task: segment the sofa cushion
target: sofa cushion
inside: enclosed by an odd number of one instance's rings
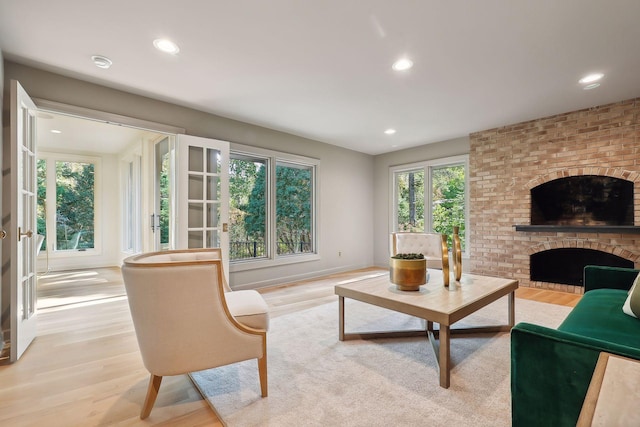
[[[640,281],[640,274],[638,274],[630,290],[626,300],[623,306],[623,313],[627,314],[636,318],[640,317],[640,285],[638,284]]]
[[[585,293],[595,289],[605,288],[608,289],[620,289],[628,291],[637,275],[639,274],[640,270],[625,268],[588,265],[584,269],[584,285]]]
[[[225,293],[225,299],[231,315],[240,323],[251,328],[263,330],[268,330],[269,323],[268,306],[260,294],[254,290],[239,290]]]
[[[624,314],[622,308],[628,293],[624,290],[612,289],[595,289],[584,294],[582,298],[558,328],[559,330],[635,348],[640,348],[640,332],[638,320]]]

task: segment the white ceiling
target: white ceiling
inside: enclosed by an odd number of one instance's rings
[[[84,0],[0,0],[0,48],[8,59],[120,89],[368,153],[375,154],[464,136],[471,132],[640,96],[640,0],[421,0],[267,0],[133,0],[88,1]],[[594,70],[606,73],[599,89],[584,91],[577,79]],[[151,42],[158,37],[169,37],[181,47],[175,57],[156,51]],[[391,63],[405,54],[416,63],[412,69],[401,74],[391,70]],[[96,68],[89,58],[98,53],[114,60],[109,70]],[[382,132],[392,126],[398,132],[390,137]]]
[[[133,143],[151,139],[157,134],[144,130],[87,119],[82,119],[72,116],[47,112],[39,112],[37,123],[37,144],[39,150],[63,152],[72,152],[118,154],[122,152]]]

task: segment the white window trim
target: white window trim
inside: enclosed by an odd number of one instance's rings
[[[94,164],[94,248],[81,251],[75,250],[53,250],[53,243],[49,238],[47,241],[48,249],[47,247],[48,258],[53,259],[84,257],[102,255],[103,251],[102,232],[102,218],[101,214],[102,206],[102,159],[98,157],[69,154],[39,151],[37,158],[40,160],[46,160],[47,164],[46,175],[47,200],[49,201],[52,196],[49,191],[50,188],[56,188],[56,173],[55,162],[59,161],[68,162],[81,162]],[[51,234],[50,230],[56,230],[56,214],[55,191],[54,192],[54,203],[46,203],[46,220],[47,234]]]
[[[124,156],[121,160],[121,195],[122,211],[121,215],[122,233],[120,245],[122,253],[129,254],[133,254],[141,252],[142,248],[141,216],[142,208],[141,181],[142,175],[142,157],[138,152]],[[129,248],[124,246],[131,239],[133,246]],[[129,206],[129,193],[131,193],[132,206]],[[132,171],[132,177],[129,176],[130,167]]]
[[[470,234],[469,221],[469,155],[461,155],[424,161],[408,164],[393,166],[389,167],[389,194],[391,195],[390,206],[389,229],[393,232],[397,231],[397,201],[396,183],[395,178],[397,173],[421,169],[425,172],[425,192],[424,196],[425,214],[425,228],[432,226],[431,191],[426,189],[431,189],[431,175],[430,171],[432,168],[464,164],[465,170],[465,251],[462,255],[466,258],[470,257],[469,248],[469,238]]]
[[[267,160],[269,186],[267,190],[268,210],[267,214],[268,220],[266,226],[270,248],[268,257],[256,259],[249,259],[230,261],[230,272],[236,272],[292,264],[314,261],[321,259],[320,253],[319,230],[319,170],[320,160],[272,150],[239,144],[231,144],[230,151],[231,155],[245,155],[251,157],[263,158]],[[299,254],[277,255],[275,250],[276,234],[275,226],[276,222],[275,196],[274,191],[276,178],[275,173],[270,173],[275,167],[278,161],[305,166],[313,167],[313,173],[314,181],[312,198],[313,202],[312,217],[313,237],[315,252],[307,254]]]

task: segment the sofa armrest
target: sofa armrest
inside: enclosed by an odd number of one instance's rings
[[[512,405],[512,425],[517,427],[528,426],[575,426],[600,352],[605,351],[640,360],[640,350],[566,332],[527,323],[519,323],[511,330],[511,383]]]
[[[603,288],[629,290],[640,270],[626,268],[588,265],[584,269],[584,281],[583,279],[585,293],[591,290]]]

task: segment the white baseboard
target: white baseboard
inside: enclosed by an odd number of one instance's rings
[[[349,266],[344,266],[328,269],[315,271],[307,273],[280,277],[266,280],[247,283],[240,285],[231,285],[233,290],[238,290],[257,289],[287,284],[304,280],[312,279],[324,276],[370,267],[370,265],[351,265]]]

